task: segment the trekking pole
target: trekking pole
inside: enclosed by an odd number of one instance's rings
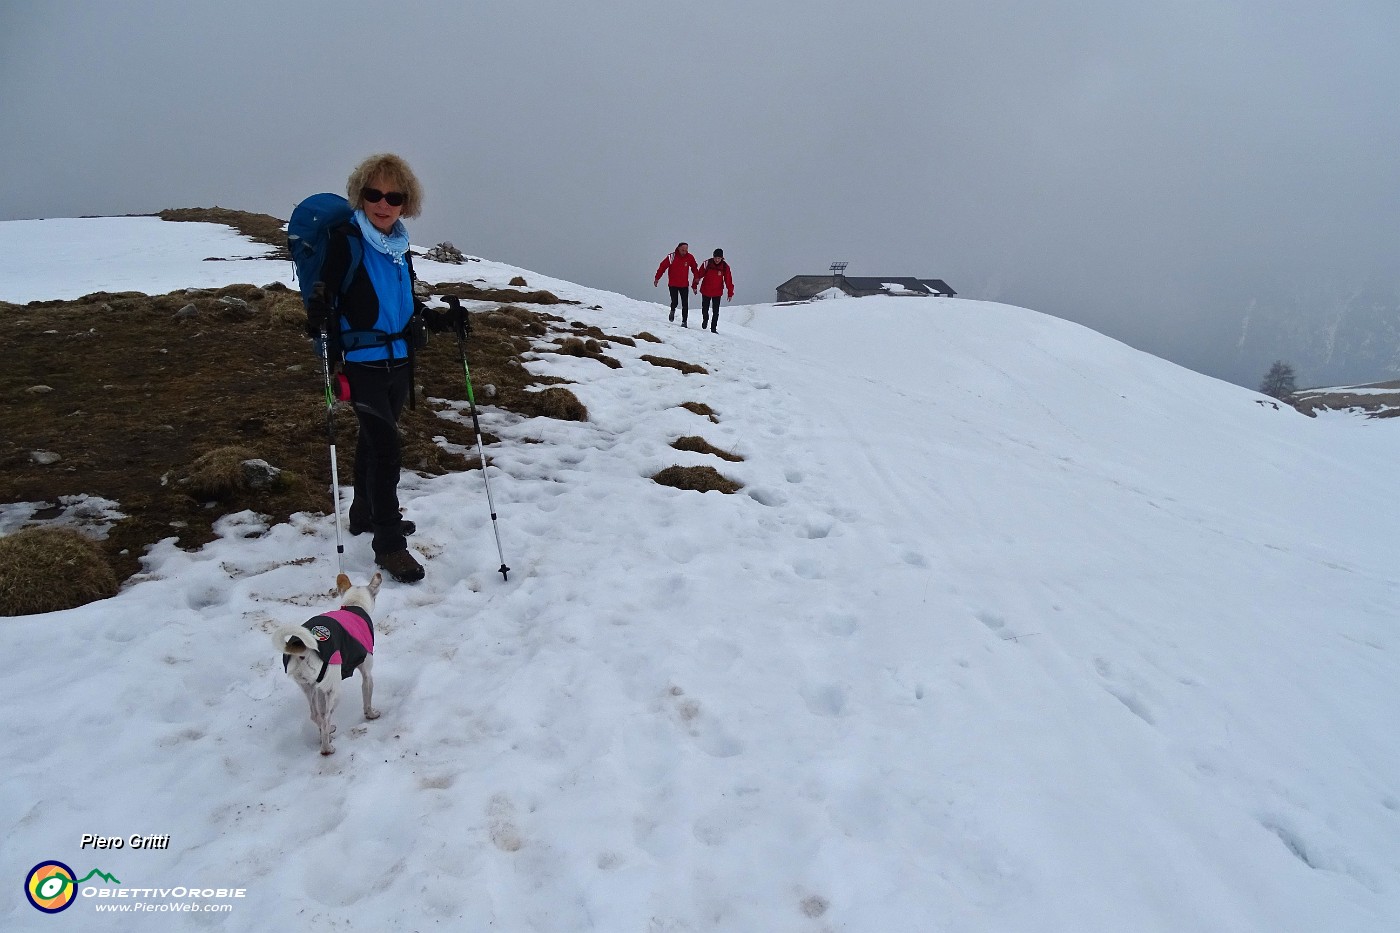
[[[334,409],[336,398],[331,386],[328,353],[328,335],[324,327],[320,333],[318,351],[322,361],[327,415],[327,436],[329,445],[336,532],[336,548],[339,574],[344,574],[343,556],[344,552],[342,537],[339,492],[337,454],[334,421]]]
[[[499,570],[507,583],[509,568],[504,559],[497,522],[497,516],[487,474],[487,467],[476,405],[465,350],[465,339],[470,330],[468,311],[460,306],[459,299],[455,296],[446,296],[446,300],[457,319],[456,331],[458,340],[459,356],[464,372],[469,408],[473,425],[494,535],[501,563]]]

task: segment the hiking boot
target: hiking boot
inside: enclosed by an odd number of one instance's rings
[[[355,521],[351,520],[348,526],[348,530],[350,535],[354,536],[373,531],[373,527],[367,523],[362,524]],[[416,524],[409,520],[400,520],[399,527],[399,533],[406,537],[416,532]]]
[[[717,325],[713,325],[709,330],[713,333],[717,333]]]
[[[669,320],[674,323],[675,318],[675,314],[674,309],[672,309],[669,316]]]
[[[416,560],[408,550],[406,549],[386,554],[376,555],[375,564],[386,570],[395,581],[402,583],[414,583],[424,578],[424,568]]]
[[[702,318],[701,330],[704,330],[709,328],[708,318]]]

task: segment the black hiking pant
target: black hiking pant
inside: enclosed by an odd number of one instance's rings
[[[406,550],[407,542],[401,531],[397,486],[401,465],[401,445],[397,422],[411,391],[411,368],[407,360],[392,363],[345,363],[343,370],[350,384],[351,398],[359,423],[354,468],[354,497],[348,513],[351,526],[370,527],[373,533],[373,550],[376,556]]]
[[[682,322],[685,323],[688,319],[688,288],[685,286],[677,286],[671,285],[670,287],[670,313],[671,319],[673,320],[678,300],[682,311]]]
[[[717,295],[712,297],[708,296],[702,296],[702,328],[712,326],[717,327],[721,297]],[[713,317],[709,317],[712,313]]]

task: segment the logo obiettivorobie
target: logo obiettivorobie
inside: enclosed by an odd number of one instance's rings
[[[79,886],[96,875],[111,883],[121,885],[120,880],[95,868],[81,879],[76,879],[76,873],[64,863],[54,860],[48,860],[38,864],[31,869],[25,880],[25,891],[28,901],[39,911],[52,914],[66,909],[76,900]]]

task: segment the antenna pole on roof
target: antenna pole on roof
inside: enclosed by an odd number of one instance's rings
[[[843,275],[845,269],[849,263],[844,261],[831,262],[829,269],[832,275],[833,281],[833,287],[837,287],[837,279]]]

